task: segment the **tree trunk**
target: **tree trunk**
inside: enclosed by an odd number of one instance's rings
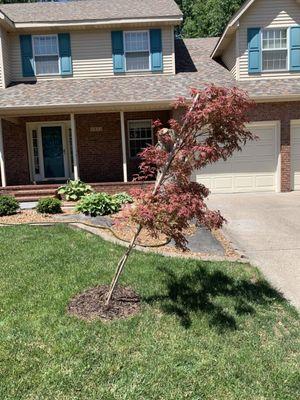
[[[129,256],[135,245],[137,239],[143,227],[139,226],[136,233],[135,234],[131,241],[129,246],[123,256],[120,260],[119,262],[112,281],[110,287],[110,289],[107,296],[106,302],[106,306],[109,306],[113,293],[124,268]]]

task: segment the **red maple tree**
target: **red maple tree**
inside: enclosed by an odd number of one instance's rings
[[[184,233],[193,219],[198,226],[204,226],[210,229],[219,228],[223,225],[224,220],[219,211],[210,211],[206,204],[209,191],[204,185],[194,182],[191,178],[194,171],[199,170],[222,159],[226,161],[236,151],[241,150],[247,141],[254,138],[252,134],[246,127],[248,120],[247,114],[252,103],[244,92],[236,88],[225,88],[212,85],[202,90],[192,89],[191,94],[191,99],[179,98],[174,107],[181,111],[182,115],[178,120],[173,119],[169,121],[169,128],[164,128],[159,120],[154,123],[157,130],[157,144],[146,148],[140,155],[142,161],[140,165],[140,175],[136,178],[142,180],[157,179],[153,188],[132,190],[132,194],[135,200],[134,205],[127,206],[122,210],[123,218],[137,225],[137,230],[127,250],[119,262],[107,298],[108,305],[129,256],[142,229],[146,229],[153,237],[163,234],[174,240],[177,247],[186,250],[187,241]]]

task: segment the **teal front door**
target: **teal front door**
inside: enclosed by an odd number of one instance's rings
[[[61,178],[65,177],[64,154],[62,135],[62,130],[61,126],[50,126],[46,127],[42,127],[41,130],[42,142],[43,150],[44,168],[44,172],[45,178],[49,179],[54,178]]]

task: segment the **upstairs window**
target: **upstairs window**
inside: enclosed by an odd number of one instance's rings
[[[36,75],[54,75],[59,74],[59,56],[58,39],[57,35],[41,35],[37,36],[33,36],[33,50],[35,67]]]
[[[130,158],[136,158],[140,152],[148,146],[153,144],[153,137],[152,120],[133,120],[128,122],[129,140]]]
[[[126,64],[126,71],[146,71],[150,70],[150,48],[149,31],[129,31],[124,33],[124,45]]]
[[[288,48],[287,29],[269,29],[263,30],[262,41],[262,65],[263,71],[282,71],[288,69]]]

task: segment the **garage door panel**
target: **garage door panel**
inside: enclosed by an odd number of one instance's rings
[[[225,163],[223,160],[217,163],[208,166],[200,172],[196,172],[196,181],[202,183],[215,193],[245,192],[262,191],[276,191],[276,175],[278,160],[277,137],[275,124],[271,126],[265,126],[261,128],[256,127],[251,129],[254,134],[260,137],[260,139],[248,142],[241,152],[237,152],[229,159]]]
[[[270,174],[272,175],[264,175],[256,176],[255,185],[258,189],[259,188],[270,191],[275,191],[276,189],[276,182],[274,174]]]
[[[300,125],[295,125],[297,126],[292,126],[291,133],[291,159],[292,173],[293,189],[296,190],[300,190]]]

